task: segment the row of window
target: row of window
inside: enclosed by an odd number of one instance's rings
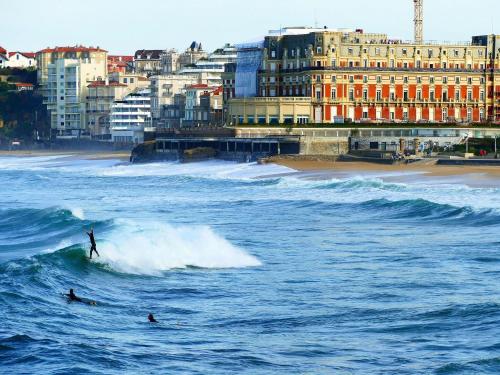
[[[436,101],[435,91],[430,89],[429,94],[429,101]],[[448,91],[444,90],[442,93],[441,98],[442,101],[447,101],[451,98],[448,97]],[[455,90],[455,101],[460,101],[462,97],[461,94],[461,90]],[[423,100],[422,90],[416,90],[416,100]],[[348,94],[351,101],[355,100],[355,93],[354,89],[350,89]],[[362,99],[366,101],[368,100],[368,89],[363,89],[362,95]],[[381,102],[382,98],[382,91],[377,89],[376,94],[376,100]],[[403,90],[403,100],[406,101],[410,100],[408,90]],[[467,100],[472,101],[473,99],[473,95],[472,90],[468,90],[466,95]],[[389,94],[389,99],[392,101],[396,100],[396,96],[395,92],[391,90]],[[331,92],[331,99],[337,99],[337,90],[335,87]],[[485,95],[484,91],[480,91],[479,98],[480,102],[485,100]],[[319,101],[321,98],[321,89],[316,92],[316,97]]]
[[[287,76],[283,77],[283,82],[307,82],[310,76],[304,75],[302,77],[298,76]],[[440,77],[443,84],[448,84],[453,82],[456,84],[462,84],[462,77],[448,77],[444,76]],[[421,84],[423,82],[428,80],[430,84],[434,84],[437,77],[432,76],[428,77],[417,76],[415,80],[417,84]],[[262,83],[268,82],[273,84],[279,81],[276,76],[269,76],[267,79],[264,75],[261,79]],[[358,79],[362,79],[352,75],[348,76],[349,83],[354,83]],[[317,75],[312,77],[317,81],[315,82],[321,83],[322,79],[322,75]],[[409,84],[411,77],[405,76],[402,79],[404,84]],[[473,77],[467,77],[466,81],[468,85],[473,85]],[[371,77],[364,75],[362,78],[363,83],[367,83]],[[382,76],[380,75],[375,77],[377,83],[382,83]],[[395,84],[396,80],[396,76],[390,76],[390,83]],[[481,85],[486,83],[485,77],[480,77],[479,81]],[[338,77],[334,75],[330,78],[332,82],[336,82]]]

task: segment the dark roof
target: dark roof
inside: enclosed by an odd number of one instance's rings
[[[162,55],[163,50],[137,50],[135,53],[134,58],[137,60],[156,59],[160,59],[161,53]]]

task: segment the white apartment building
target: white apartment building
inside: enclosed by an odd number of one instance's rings
[[[129,94],[122,101],[115,101],[111,107],[111,114],[110,118],[112,142],[119,143],[126,143],[136,144],[144,142],[144,130],[151,126],[151,110],[150,101],[151,103],[150,92],[147,88],[134,93]]]
[[[44,90],[45,96],[44,101],[50,113],[51,121],[51,128],[56,131],[57,137],[79,137],[83,135],[88,131],[86,119],[86,98],[88,89],[87,87],[89,82],[105,79],[106,71],[106,67],[105,63],[101,64],[91,63],[90,61],[71,59],[58,59],[53,63],[48,66],[48,78]]]

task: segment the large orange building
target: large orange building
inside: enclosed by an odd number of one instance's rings
[[[384,34],[369,34],[362,31],[296,28],[281,30],[266,37],[262,46],[262,62],[256,75],[257,87],[254,98],[238,96],[238,90],[227,87],[225,93],[228,100],[228,123],[331,123],[344,121],[365,122],[473,122],[500,121],[500,35],[492,35],[473,37],[470,43],[427,43],[419,44],[390,39]],[[237,66],[235,77],[237,88],[239,75]]]

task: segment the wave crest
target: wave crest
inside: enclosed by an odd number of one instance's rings
[[[211,268],[237,268],[257,266],[262,265],[258,259],[235,246],[208,227],[174,227],[166,224],[154,223],[139,226],[129,222],[119,222],[116,228],[102,243],[98,243],[98,247],[101,257],[97,258],[97,262],[104,263],[119,272],[143,275],[160,275],[164,271],[188,267]]]

